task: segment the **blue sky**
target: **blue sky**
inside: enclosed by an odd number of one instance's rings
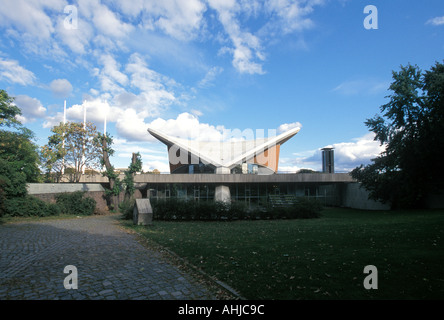
[[[141,152],[144,170],[168,171],[167,148],[148,134],[146,130],[151,126],[172,135],[195,139],[210,139],[219,137],[224,130],[279,130],[300,125],[301,131],[281,147],[280,170],[293,172],[302,168],[321,169],[320,147],[331,146],[335,147],[336,171],[347,171],[362,163],[367,163],[382,150],[364,124],[365,120],[379,112],[379,107],[386,102],[393,69],[399,70],[400,65],[415,64],[425,71],[444,58],[444,2],[440,0],[417,1],[303,0],[238,1],[218,0],[119,1],[3,0],[0,9],[0,87],[16,98],[15,102],[23,111],[22,122],[35,133],[37,145],[46,144],[51,127],[63,120],[63,104],[66,99],[68,121],[82,121],[85,105],[88,121],[94,121],[99,131],[103,130],[105,113],[107,120],[107,131],[114,137],[116,153],[112,160],[115,167],[126,168],[129,164],[132,152]],[[377,10],[363,12],[367,5],[373,5]],[[371,26],[376,28],[365,28],[364,21],[366,17]]]

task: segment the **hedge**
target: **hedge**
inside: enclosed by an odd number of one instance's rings
[[[4,199],[3,212],[0,211],[0,216],[5,215],[21,217],[36,216],[40,217],[58,215],[62,213],[64,214],[87,215],[91,215],[95,212],[96,202],[94,199],[88,197],[84,197],[85,192],[81,191],[76,192],[60,194],[56,196],[56,203],[48,203],[36,197],[29,195]]]
[[[323,208],[319,202],[311,199],[301,198],[292,206],[288,207],[274,207],[268,206],[251,209],[241,202],[233,202],[229,204],[223,202],[207,201],[190,201],[172,198],[160,200],[153,199],[151,202],[153,209],[153,220],[176,221],[216,221],[223,220],[225,221],[251,219],[297,219],[318,218]],[[123,218],[130,219],[132,210],[127,210]]]
[[[61,213],[59,206],[55,204],[51,203],[47,203],[42,200],[35,197],[27,195],[27,196],[8,199],[5,200],[4,207],[4,214],[11,216],[20,217],[37,216],[42,217],[46,216],[57,215]]]
[[[85,193],[84,191],[77,191],[70,193],[63,193],[56,195],[56,203],[60,208],[62,212],[66,214],[85,215],[92,215],[95,211],[96,205],[96,201],[92,198],[88,197],[84,197]]]

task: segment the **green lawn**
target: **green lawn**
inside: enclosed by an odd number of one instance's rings
[[[128,221],[124,224],[157,243],[173,251],[207,273],[230,285],[248,299],[444,299],[444,211],[374,212],[331,208],[324,210],[320,219],[219,222],[166,222],[156,221],[150,227],[134,226]],[[366,290],[362,284],[366,276],[363,272],[365,265],[375,265],[378,271],[378,290]]]

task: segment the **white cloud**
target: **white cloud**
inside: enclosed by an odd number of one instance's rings
[[[293,122],[295,123],[287,123],[283,124],[278,127],[277,132],[279,134],[287,131],[298,127],[301,128],[302,128],[302,124],[298,122]]]
[[[130,56],[127,63],[123,66],[110,54],[103,55],[99,56],[98,61],[103,65],[102,69],[95,68],[91,71],[99,80],[102,98],[105,98],[115,107],[119,109],[123,112],[127,109],[133,109],[142,119],[157,116],[173,102],[179,102],[176,94],[175,89],[179,87],[175,81],[149,68],[144,59],[140,54],[135,53]],[[99,90],[93,89],[89,91],[96,96],[100,95]]]
[[[150,136],[147,130],[149,125],[143,121],[145,117],[139,114],[132,108],[127,108],[116,121],[116,128],[119,135],[131,141],[149,141]]]
[[[223,131],[224,127],[220,126],[215,126],[200,122],[197,116],[196,116],[186,112],[178,115],[177,119],[170,119],[166,120],[159,118],[155,119],[148,126],[161,131],[169,135],[179,137],[185,139],[215,141],[220,141],[223,137]]]
[[[162,1],[154,0],[138,0],[134,1],[115,1],[123,13],[135,19],[141,18],[141,27],[147,29],[153,30],[157,29],[174,38],[185,41],[194,39],[198,36],[204,22],[203,15],[206,10],[206,6],[203,0],[189,0],[185,1],[177,0],[166,0]]]
[[[388,81],[384,81],[373,79],[359,79],[353,80],[343,82],[334,88],[331,92],[336,92],[347,96],[361,94],[380,94],[387,90],[390,84]]]
[[[81,55],[86,53],[90,47],[90,42],[94,35],[94,30],[91,24],[84,19],[79,15],[77,18],[77,28],[65,28],[65,17],[61,17],[57,20],[56,29],[56,37],[73,52]]]
[[[57,31],[57,21],[65,17],[64,8],[68,3],[64,0],[39,0],[33,1],[21,0],[13,1],[3,1],[0,7],[0,27],[4,28],[3,32],[4,36],[17,42],[17,44],[21,45],[25,52],[38,55],[47,59],[70,62],[60,44],[54,37]]]
[[[35,98],[30,97],[26,95],[19,95],[15,97],[14,102],[22,111],[22,115],[17,118],[23,123],[27,123],[32,122],[39,118],[43,118],[46,113],[46,108],[44,108],[39,100]]]
[[[159,117],[149,122],[145,122],[144,117],[135,110],[130,108],[120,114],[116,124],[116,128],[121,136],[131,141],[144,141],[157,142],[157,139],[151,136],[147,131],[148,128],[152,128],[173,136],[186,139],[201,141],[233,141],[241,139],[253,139],[265,136],[267,130],[239,129],[235,128],[231,129],[225,127],[221,125],[211,125],[207,123],[202,123],[199,118],[200,112],[194,112],[194,114],[187,112],[180,113],[175,119],[164,119]],[[300,123],[296,122],[294,123],[281,125],[278,130],[288,130],[295,127],[301,127]],[[276,133],[275,129],[269,129],[268,134]]]
[[[159,16],[155,24],[167,34],[181,40],[194,39],[198,33],[202,23],[203,14],[206,9],[205,4],[198,0],[190,0],[186,1],[176,0],[171,0],[167,1],[156,1],[156,3],[161,5]]]
[[[241,25],[236,16],[243,9],[234,1],[209,0],[209,4],[213,9],[217,11],[219,20],[223,26],[225,31],[228,35],[234,47],[234,48],[225,49],[225,51],[229,51],[233,56],[232,64],[240,73],[257,74],[264,74],[261,63],[255,62],[258,60],[261,62],[265,59],[261,46],[260,39],[251,33],[241,29]]]
[[[156,160],[152,160],[144,161],[144,156],[142,153],[142,159],[143,165],[142,167],[145,172],[150,171],[152,171],[156,169],[160,172],[163,173],[170,173],[170,168],[168,163],[168,159],[163,160],[165,161]]]
[[[144,121],[144,117],[139,114],[133,109],[127,109],[117,121],[116,125],[119,135],[131,141],[144,141],[157,142],[157,139],[151,136],[147,131],[149,127],[165,132],[166,134],[187,139],[202,139],[207,140],[209,139],[220,140],[223,135],[222,127],[217,127],[204,123],[200,123],[198,117],[187,112],[179,114],[176,119],[167,119],[157,118],[148,123]]]
[[[33,84],[36,78],[33,72],[30,71],[21,66],[18,61],[14,60],[6,60],[0,57],[0,79],[12,83],[16,83],[24,86]]]
[[[122,115],[124,111],[118,107],[112,106],[105,100],[100,97],[86,100],[81,104],[75,104],[66,108],[66,120],[74,122],[83,122],[84,118],[84,111],[86,107],[86,120],[97,124],[99,132],[102,128],[106,116],[107,122],[116,122]],[[63,121],[63,112],[57,112],[55,115],[46,117],[46,121],[42,124],[44,128],[50,128],[58,124]]]
[[[15,0],[13,1],[2,1],[2,5],[0,7],[0,26],[8,27],[14,27],[22,32],[31,36],[35,39],[42,40],[49,40],[54,30],[53,21],[47,12],[58,12],[63,13],[63,9],[66,4],[66,1],[51,0],[50,1],[40,0],[33,1],[21,0]]]
[[[375,135],[371,132],[363,136],[355,139],[349,142],[334,143],[328,147],[334,147],[334,152],[335,172],[348,172],[362,164],[369,164],[373,158],[377,157],[385,148],[385,146],[380,146],[379,142],[375,141],[374,140]],[[294,154],[295,158],[280,158],[279,171],[285,171],[294,172],[301,169],[309,169],[317,171],[322,171],[322,159],[321,150],[319,149]]]
[[[70,82],[66,79],[56,79],[51,82],[50,87],[51,90],[54,95],[58,97],[64,98],[68,97],[71,93],[73,88]]]
[[[107,55],[100,56],[99,60],[103,67],[99,72],[98,76],[101,83],[101,87],[103,91],[117,93],[123,90],[121,86],[125,86],[128,82],[128,78],[127,75],[121,72],[119,63],[116,61],[114,57],[109,54],[105,54]]]
[[[166,149],[163,145],[158,149],[151,147],[146,147],[146,143],[142,146],[137,142],[132,142],[125,139],[117,138],[113,138],[113,143],[112,147],[115,151],[112,162],[120,163],[119,167],[125,168],[129,165],[132,154],[139,152],[141,155],[142,163],[142,167],[144,171],[152,171],[153,169],[157,169],[162,172],[169,172],[168,157]]]
[[[122,21],[119,16],[117,12],[111,11],[107,6],[103,4],[98,0],[79,0],[78,4],[79,8],[79,13],[88,19],[94,25],[98,32],[107,36],[117,39],[126,37],[135,27],[130,24]]]
[[[32,1],[18,0],[16,1],[5,1],[0,8],[0,27],[5,27],[6,35],[19,41],[27,51],[48,58],[56,59],[71,63],[72,62],[64,50],[64,45],[74,53],[82,55],[88,53],[89,49],[95,45],[99,48],[103,47],[123,50],[124,46],[122,42],[136,27],[122,20],[118,12],[97,0],[81,0],[73,4],[78,11],[76,16],[77,28],[65,28],[65,21],[70,16],[63,11],[68,4],[66,0],[38,0]]]
[[[176,85],[176,83],[171,79],[149,68],[141,55],[137,54],[132,54],[126,67],[125,70],[129,75],[131,88],[132,87],[140,91],[138,98],[134,103],[135,107],[146,112],[146,116],[150,115],[153,116],[157,115],[160,108],[167,106],[176,100],[173,90],[168,88]]]
[[[281,32],[285,34],[291,33],[295,31],[300,31],[311,28],[314,24],[312,20],[306,17],[314,11],[314,6],[324,4],[323,0],[302,1],[284,0],[271,0],[265,3],[266,10],[269,11],[273,18],[265,27],[270,32]]]
[[[200,82],[199,80],[198,86],[202,88],[212,86],[213,81],[215,80],[217,76],[223,72],[223,68],[216,66],[211,68],[210,68],[203,79]]]
[[[437,17],[429,19],[426,23],[427,24],[431,24],[435,26],[444,25],[444,16],[440,17]]]
[[[342,171],[350,171],[361,164],[369,164],[371,159],[375,158],[375,157],[385,150],[385,146],[381,146],[379,142],[374,140],[374,133],[369,133],[364,136],[353,140],[353,142],[349,142],[337,143],[332,145],[335,151],[335,166],[339,168]]]
[[[255,1],[238,1],[208,0],[209,6],[217,12],[219,21],[220,21],[233,46],[231,48],[225,45],[220,51],[220,54],[229,52],[233,57],[232,64],[240,73],[255,74],[264,74],[263,65],[266,58],[265,49],[265,42],[267,38],[273,41],[277,38],[283,35],[302,30],[312,28],[314,24],[308,17],[314,10],[315,6],[323,4],[323,0],[294,1],[286,0],[271,0],[267,2]],[[260,14],[266,22],[255,32],[244,28],[242,22],[250,17],[257,18]]]

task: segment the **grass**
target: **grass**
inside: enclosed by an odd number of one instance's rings
[[[248,299],[274,299],[278,300],[297,299],[444,299],[444,211],[425,211],[377,212],[330,208],[323,211],[320,219],[219,222],[167,222],[155,221],[151,227],[135,226],[129,221],[124,223],[126,227],[132,228],[147,238],[169,249],[209,274],[228,284]],[[366,290],[362,284],[366,276],[363,272],[365,265],[375,265],[378,271],[378,290]]]

